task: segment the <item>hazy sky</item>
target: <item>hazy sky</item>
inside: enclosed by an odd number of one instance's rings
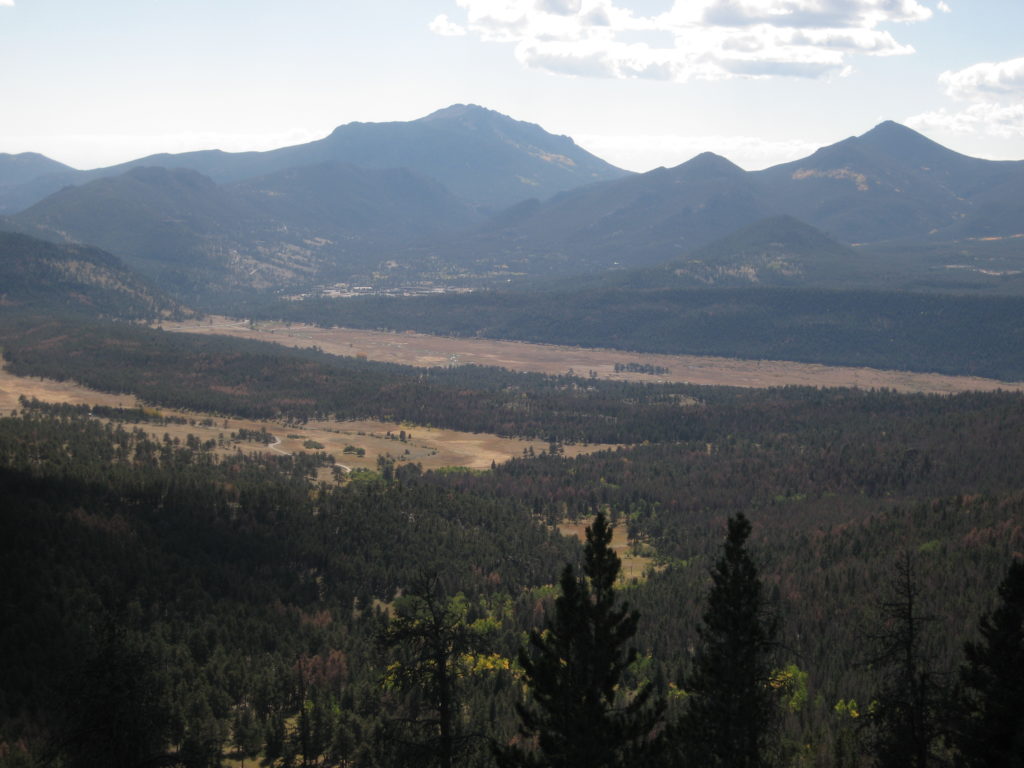
[[[749,170],[789,160],[893,118],[960,152],[997,159],[1024,159],[1024,0],[362,0],[0,0],[0,152],[37,151],[78,168],[91,168],[158,152],[206,148],[265,149],[317,139],[341,123],[414,119],[453,103],[476,103],[565,135],[613,163],[636,170],[677,164],[704,150],[718,151]]]

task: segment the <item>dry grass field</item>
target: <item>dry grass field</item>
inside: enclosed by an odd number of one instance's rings
[[[114,395],[100,392],[83,387],[71,382],[62,382],[36,377],[18,377],[11,374],[4,368],[0,366],[0,414],[6,414],[19,408],[19,396],[23,395],[27,398],[35,398],[41,401],[52,403],[65,403],[75,405],[102,405],[106,406],[132,408],[138,405],[136,398],[130,395]]]
[[[398,333],[277,323],[255,323],[216,317],[200,321],[162,324],[164,330],[197,333],[209,333],[262,340],[297,347],[317,346],[329,354],[365,357],[370,360],[425,367],[470,364],[502,367],[510,370],[560,374],[595,375],[603,379],[654,382],[663,381],[744,387],[803,385],[821,387],[848,386],[869,389],[886,388],[902,392],[953,394],[966,391],[1024,390],[1024,382],[1004,382],[982,378],[774,361],[762,361],[698,356],[645,354],[606,349],[571,347],[520,342],[445,337],[408,332]],[[615,371],[615,363],[650,365],[668,369],[668,374],[656,375]]]
[[[653,557],[634,555],[628,541],[626,527],[623,523],[613,527],[611,547],[619,556],[622,563],[622,567],[619,579],[628,583],[635,580],[639,581],[645,579],[649,569],[655,566]],[[585,530],[592,520],[588,519],[574,522],[564,521],[557,526],[559,532],[564,536],[576,537],[580,542],[585,542]]]
[[[259,431],[264,428],[280,441],[265,448],[256,442],[238,442],[217,450],[223,454],[237,451],[267,450],[285,454],[301,451],[320,450],[305,447],[306,440],[318,443],[341,464],[349,468],[376,469],[378,456],[391,456],[398,462],[420,463],[425,470],[446,467],[462,467],[470,469],[488,469],[492,462],[501,463],[518,456],[530,448],[539,453],[549,447],[545,441],[511,439],[490,435],[372,421],[312,421],[302,426],[160,409],[164,415],[185,417],[195,424],[140,425],[160,440],[166,434],[183,442],[190,433],[204,441],[226,438],[240,429]],[[53,403],[100,405],[130,408],[140,405],[134,396],[106,394],[71,383],[28,377],[17,377],[0,367],[0,413],[6,414],[19,408],[19,395]],[[566,445],[565,454],[571,456],[608,447],[599,445]],[[347,446],[364,449],[365,457],[343,452]],[[403,429],[407,434],[405,443],[397,439]],[[208,418],[214,419],[211,427],[199,423]],[[320,479],[330,480],[330,472],[325,469]]]

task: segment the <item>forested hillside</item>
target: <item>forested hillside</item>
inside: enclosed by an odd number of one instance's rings
[[[93,247],[54,244],[19,234],[0,231],[0,303],[7,317],[15,314],[95,316],[128,320],[150,320],[162,317],[188,317],[193,313],[173,300],[157,287],[129,270],[116,256]]]
[[[568,583],[554,587],[564,563],[580,563],[580,549],[552,526],[601,513],[627,533],[630,547],[652,558],[647,578],[619,583],[617,593],[639,611],[636,660],[623,668],[622,688],[667,702],[658,724],[668,740],[658,751],[668,766],[687,750],[688,696],[697,662],[708,612],[709,579],[730,517],[742,511],[752,523],[748,546],[777,639],[763,654],[770,671],[765,759],[779,766],[866,766],[884,738],[899,732],[883,715],[895,669],[878,662],[885,641],[902,626],[890,613],[910,579],[921,638],[914,657],[931,682],[925,716],[932,764],[949,764],[962,742],[938,736],[961,731],[959,717],[975,705],[955,697],[957,670],[1014,557],[1024,555],[1024,499],[1020,483],[1024,397],[1009,392],[948,397],[798,388],[759,390],[616,384],[566,377],[525,376],[469,367],[425,372],[223,339],[215,341],[140,329],[34,322],[4,338],[9,364],[26,373],[69,376],[101,387],[216,413],[266,413],[300,420],[307,415],[366,413],[375,402],[394,406],[374,416],[549,436],[550,450],[481,472],[430,472],[382,461],[378,470],[318,483],[315,472],[333,457],[222,451],[199,440],[154,440],[126,420],[136,413],[23,404],[23,415],[0,420],[3,627],[1,637],[4,766],[42,763],[136,765],[148,759],[189,766],[215,766],[226,756],[284,764],[387,766],[433,763],[444,753],[453,765],[494,766],[493,748],[518,744],[516,705],[532,701],[519,650]],[[442,666],[450,673],[449,736],[438,733],[437,688],[417,655],[442,634],[461,644]],[[562,457],[560,441],[614,436],[631,446],[573,459]]]
[[[496,590],[543,584],[572,550],[567,543],[543,529],[512,502],[488,502],[449,491],[364,481],[337,488],[311,486],[307,475],[313,466],[298,459],[240,454],[216,461],[206,449],[153,442],[130,429],[87,419],[31,416],[0,421],[2,511],[2,646],[3,765],[35,764],[17,755],[26,746],[39,762],[65,758],[72,765],[133,765],[173,748],[185,765],[213,765],[233,742],[270,757],[292,747],[292,720],[307,700],[328,723],[315,726],[320,750],[362,755],[381,747],[390,696],[379,685],[383,667],[373,656],[373,639],[384,618],[372,608],[374,600],[389,600],[424,572],[442,572],[448,585],[501,607]],[[339,705],[349,732],[336,732]]]

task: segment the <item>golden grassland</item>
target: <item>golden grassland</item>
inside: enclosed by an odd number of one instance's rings
[[[537,453],[548,448],[546,441],[517,439],[446,429],[372,421],[310,421],[302,426],[273,421],[261,421],[158,408],[162,415],[187,418],[190,423],[161,425],[144,422],[138,425],[159,440],[166,435],[183,443],[190,433],[203,441],[226,439],[228,444],[217,451],[222,454],[260,450],[286,454],[302,451],[322,450],[333,455],[337,463],[349,468],[376,469],[378,457],[389,456],[399,462],[420,463],[425,470],[452,467],[482,470],[519,456],[531,448]],[[0,367],[0,413],[6,414],[19,408],[19,395],[47,402],[133,408],[141,405],[134,396],[108,394],[74,384],[35,377],[18,377]],[[229,442],[230,434],[241,429],[256,431],[265,429],[280,442],[265,447],[257,442]],[[566,455],[573,456],[610,447],[603,445],[568,445],[563,448]],[[344,452],[348,446],[365,450],[364,456]],[[307,441],[320,444],[324,448],[311,448],[304,445]],[[320,479],[330,480],[330,470],[324,469]],[[404,442],[398,439],[403,429],[407,434]]]
[[[953,394],[966,391],[1024,390],[1024,382],[1005,382],[984,378],[776,361],[744,360],[704,356],[648,354],[608,349],[574,347],[472,338],[456,338],[408,332],[401,333],[278,323],[254,323],[223,317],[209,317],[203,320],[161,324],[166,331],[206,333],[261,340],[294,347],[317,347],[327,353],[423,367],[471,364],[550,374],[574,374],[612,380],[655,382],[659,381],[758,388],[791,385],[823,387],[847,386],[868,389],[891,389],[899,392]],[[667,374],[653,375],[614,370],[616,363],[635,363],[669,369]]]

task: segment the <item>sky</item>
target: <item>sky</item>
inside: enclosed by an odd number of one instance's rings
[[[320,138],[342,123],[412,120],[454,103],[476,103],[574,139],[579,145],[616,165],[638,171],[674,166],[705,150],[715,152],[750,170],[790,161],[889,119],[908,125],[953,150],[988,159],[1024,159],[1024,0],[289,0],[0,0],[0,153],[37,152],[84,170],[156,153],[216,148],[233,151],[270,149]]]

